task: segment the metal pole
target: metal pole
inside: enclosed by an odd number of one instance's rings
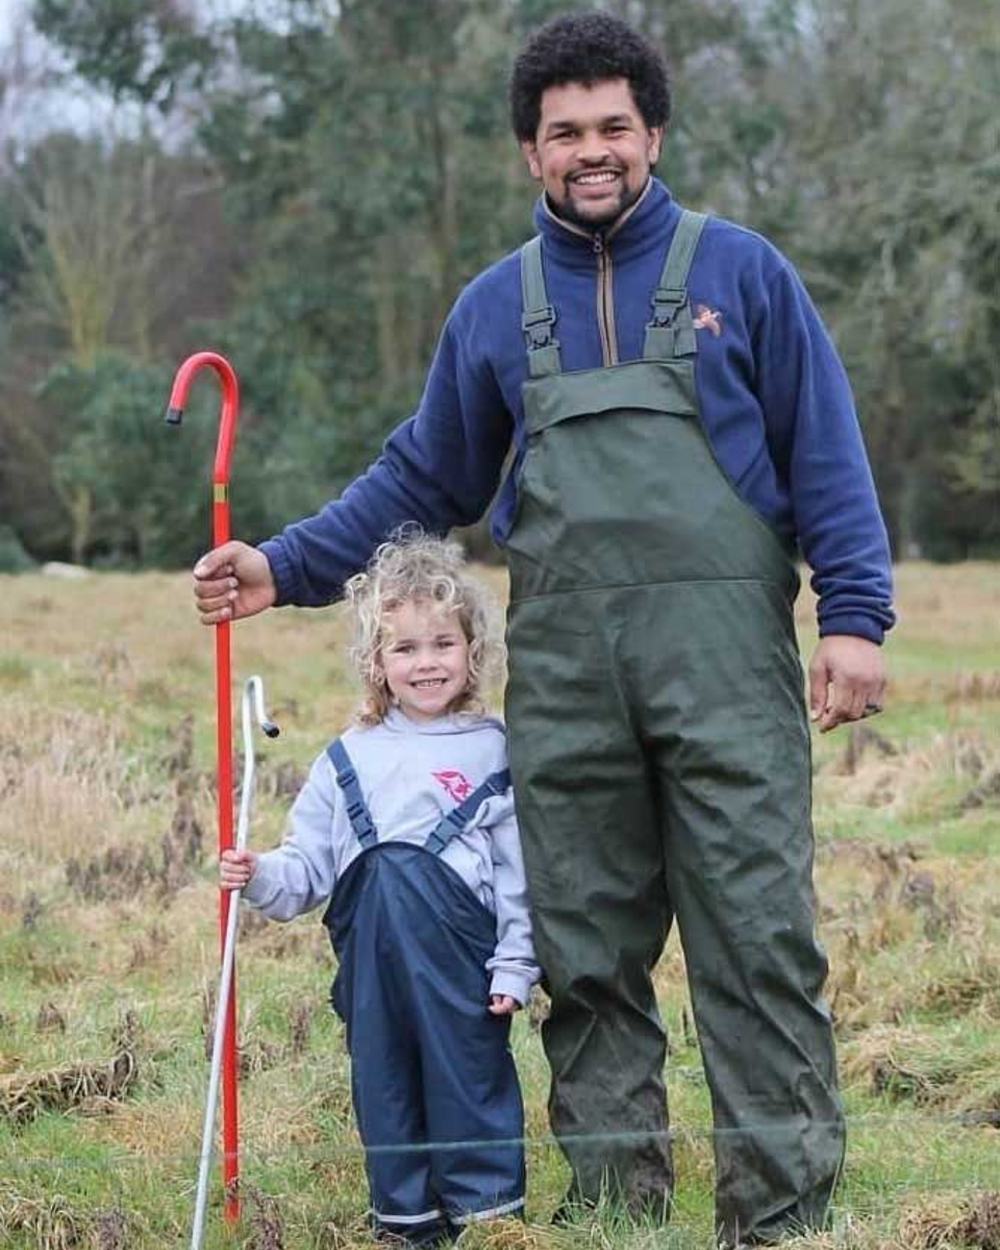
[[[231,900],[225,937],[219,986],[216,1003],[215,1025],[209,1083],[203,1127],[195,1211],[192,1229],[191,1250],[200,1250],[204,1231],[208,1184],[226,1029],[235,961],[235,948],[238,929],[240,890],[226,891]],[[245,847],[249,825],[255,777],[255,759],[251,715],[251,702],[259,726],[268,737],[276,737],[280,731],[268,718],[265,710],[261,677],[254,675],[246,682],[242,700],[242,730],[244,749],[244,768],[241,783],[241,796],[235,847],[241,851]]]

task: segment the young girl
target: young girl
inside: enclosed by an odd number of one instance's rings
[[[523,1109],[508,1039],[510,1015],[524,1004],[537,976],[502,724],[483,714],[479,693],[489,650],[488,614],[482,590],[466,576],[458,546],[417,534],[381,546],[367,572],[354,577],[345,588],[355,621],[354,658],[366,691],[358,722],[318,758],[292,809],[282,847],[266,853],[225,851],[220,880],[274,919],[288,920],[330,899],[324,918],[340,963],[331,997],[346,1024],[355,1111],[366,1155],[376,1235],[418,1247],[452,1239],[467,1222],[519,1212],[524,1203]]]

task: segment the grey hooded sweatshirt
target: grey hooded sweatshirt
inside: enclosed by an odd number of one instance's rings
[[[494,718],[457,714],[426,722],[415,722],[395,708],[380,725],[370,728],[352,727],[341,738],[352,761],[380,841],[399,840],[421,845],[439,821],[491,775],[507,767],[504,726]],[[317,758],[291,810],[282,846],[260,855],[254,874],[242,896],[272,919],[286,921],[327,901],[345,869],[361,852],[332,763],[325,752]],[[461,834],[450,841],[440,855],[496,917],[497,944],[486,966],[491,976],[490,994],[511,996],[523,1005],[541,972],[534,960],[525,876],[511,789],[482,803]]]

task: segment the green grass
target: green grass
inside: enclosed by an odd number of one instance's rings
[[[206,1082],[205,999],[217,980],[212,636],[193,622],[186,576],[99,576],[68,585],[28,575],[0,580],[9,629],[0,685],[0,1093],[73,1064],[108,1064],[122,1013],[135,1014],[138,1078],[121,1101],[74,1098],[18,1127],[0,1113],[0,1247],[50,1247],[146,1250],[187,1244]],[[1000,1180],[1000,942],[1000,799],[988,783],[1000,770],[1000,656],[995,648],[1000,569],[983,564],[970,569],[900,569],[901,626],[888,644],[892,680],[886,707],[848,751],[849,730],[815,739],[817,881],[850,1136],[832,1232],[797,1242],[803,1250],[975,1250],[962,1229]],[[237,1231],[224,1227],[216,1168],[206,1247],[273,1247],[277,1220],[285,1247],[354,1250],[366,1246],[364,1165],[353,1125],[342,1027],[326,1010],[333,958],[316,916],[282,926],[244,920],[239,963],[240,1029],[248,1071],[241,1085],[245,1220]],[[667,1067],[678,1189],[670,1227],[635,1225],[611,1207],[567,1230],[549,1227],[569,1175],[547,1125],[548,1074],[537,1030],[523,1014],[514,1023],[513,1046],[525,1093],[529,1142],[529,1225],[469,1230],[461,1250],[709,1250],[713,1243],[711,1112],[699,1055],[682,1017],[691,1016],[675,937],[656,975],[672,1045]],[[342,660],[343,624],[337,613],[280,612],[239,626],[234,645],[236,681],[260,671],[282,738],[260,749],[260,794],[251,838],[259,846],[277,840],[293,785],[278,786],[284,768],[302,769],[347,720],[355,695]],[[186,804],[205,832],[202,855],[184,863],[184,840],[172,831]],[[87,897],[66,870],[70,860],[97,866],[98,896]],[[800,611],[805,653],[813,646],[807,602]]]

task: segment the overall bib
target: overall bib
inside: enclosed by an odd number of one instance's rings
[[[397,841],[380,842],[347,752],[339,740],[328,749],[362,850],[339,879],[324,917],[339,964],[331,1003],[345,1022],[351,1062],[353,1102],[366,1160],[376,1230],[402,1237],[411,1245],[434,1245],[470,1221],[520,1211],[524,1199],[523,1107],[509,1042],[509,1019],[488,1014],[489,980],[485,965],[496,947],[496,918],[439,854],[489,796],[507,790],[509,774],[495,774],[438,824],[423,846]]]
[[[537,238],[521,254],[529,377],[523,388],[527,441],[508,552],[511,576],[507,712],[512,770],[531,898],[536,949],[553,999],[543,1038],[552,1073],[550,1116],[574,1172],[570,1197],[589,1202],[610,1191],[635,1208],[665,1212],[673,1181],[663,1076],[666,1043],[650,976],[676,916],[714,1116],[717,1220],[723,1242],[758,1241],[822,1223],[844,1151],[830,1015],[821,995],[828,965],[814,934],[809,732],[792,613],[798,581],[791,553],[765,521],[740,499],[716,462],[700,422],[694,377],[696,342],[685,283],[705,218],[685,212],[667,257],[640,361],[563,374]]]

